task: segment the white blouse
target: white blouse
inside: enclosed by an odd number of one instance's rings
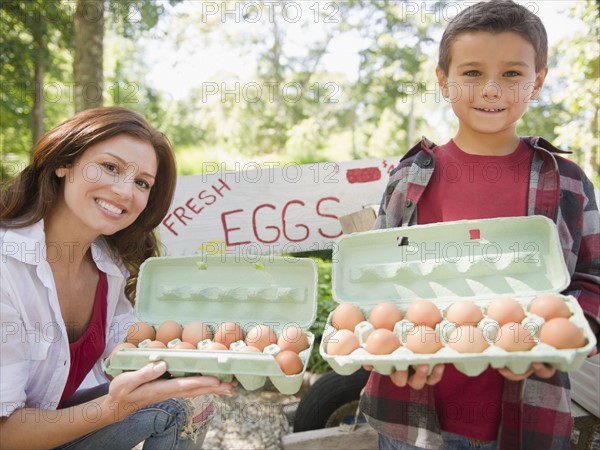
[[[65,324],[61,314],[54,278],[46,257],[55,255],[58,247],[46,249],[43,221],[27,227],[14,229],[0,229],[1,260],[0,265],[0,309],[1,331],[0,356],[0,388],[1,416],[8,416],[17,409],[23,408],[56,409],[65,386],[70,368],[69,344]],[[123,340],[130,325],[137,321],[132,306],[123,293],[128,273],[114,262],[103,237],[92,243],[92,254],[98,269],[106,273],[108,282],[106,346],[102,359],[108,356],[114,347]],[[108,381],[103,372],[100,359],[79,388],[89,388]]]

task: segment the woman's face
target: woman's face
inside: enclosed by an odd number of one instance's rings
[[[125,134],[121,134],[89,147],[85,152],[72,166],[55,170],[57,175],[64,178],[64,201],[58,204],[59,212],[69,215],[68,222],[81,232],[85,229],[96,235],[111,235],[125,228],[134,222],[147,205],[151,188],[154,184],[158,165],[155,150],[150,143]]]

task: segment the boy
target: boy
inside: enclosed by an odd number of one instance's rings
[[[543,214],[557,223],[564,255],[571,277],[571,284],[565,293],[577,297],[596,335],[600,318],[600,220],[591,183],[576,164],[555,155],[562,152],[539,137],[518,138],[515,125],[525,112],[529,100],[537,98],[547,73],[547,35],[541,20],[525,7],[508,0],[477,3],[466,9],[450,22],[441,40],[437,76],[443,95],[451,104],[459,123],[455,137],[445,145],[437,146],[425,139],[406,154],[390,177],[375,228],[386,228],[458,220]],[[360,405],[369,422],[379,433],[379,448],[400,449],[428,448],[533,449],[568,448],[572,424],[570,412],[569,383],[567,375],[543,364],[536,364],[524,375],[515,375],[507,369],[495,370],[490,367],[478,377],[466,377],[450,364],[436,366],[428,377],[427,366],[419,366],[414,373],[397,372],[388,377],[372,372]]]

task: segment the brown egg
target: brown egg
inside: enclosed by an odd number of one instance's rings
[[[237,323],[233,322],[224,322],[220,324],[215,333],[214,342],[220,343],[224,345],[228,348],[232,343],[243,339],[243,333],[241,327]]]
[[[246,345],[238,350],[239,352],[258,353],[262,353],[262,351],[255,347]]]
[[[560,317],[551,319],[542,325],[540,332],[539,340],[558,349],[566,349],[579,348],[585,345],[586,340],[582,331],[575,323],[565,318]]]
[[[391,331],[387,329],[376,329],[367,338],[365,347],[367,352],[371,354],[382,355],[389,354],[401,346],[401,343],[397,336]]]
[[[527,351],[534,347],[536,343],[532,334],[529,330],[519,323],[509,323],[502,326],[498,332],[494,343],[499,347],[510,352],[523,351]]]
[[[132,348],[136,348],[136,345],[133,344],[128,342],[124,342],[117,344],[117,345],[112,351],[109,357],[109,362],[112,363],[113,356],[120,350],[123,349]]]
[[[203,350],[222,351],[226,351],[229,349],[224,344],[217,342],[213,342],[204,347]]]
[[[301,359],[297,353],[292,351],[284,351],[279,353],[275,356],[275,360],[283,372],[287,375],[292,375],[299,374],[303,369],[303,363]]]
[[[166,345],[171,341],[175,339],[181,339],[183,329],[180,324],[172,320],[166,320],[159,325],[156,332],[156,337],[155,339],[162,342]]]
[[[448,338],[448,346],[453,349],[461,353],[480,353],[490,346],[485,338],[482,331],[477,327],[470,325],[464,325],[458,327],[451,332]]]
[[[451,322],[455,323],[457,326],[466,325],[477,325],[483,318],[483,313],[479,307],[474,302],[467,300],[461,300],[452,304],[446,311],[446,319]]]
[[[568,318],[572,315],[566,303],[562,298],[552,295],[545,294],[539,296],[531,302],[529,309],[531,313],[535,314],[543,318],[547,321],[556,317]]]
[[[369,317],[369,322],[373,325],[375,329],[384,328],[393,331],[395,324],[403,318],[401,311],[394,303],[388,302],[380,303],[374,306],[370,312]]]
[[[172,347],[172,349],[183,349],[196,350],[197,348],[196,346],[188,342],[182,341]]]
[[[441,339],[434,329],[423,325],[417,325],[408,332],[405,339],[405,347],[416,353],[423,354],[430,354],[436,352],[442,348],[442,344]]]
[[[510,322],[520,323],[525,317],[525,312],[519,303],[514,299],[510,297],[502,297],[494,299],[490,302],[487,308],[487,316],[492,319],[497,321],[502,326]]]
[[[246,345],[255,347],[262,352],[264,349],[266,347],[277,342],[277,337],[274,331],[269,327],[265,325],[256,325],[250,327],[247,332],[245,340]]]
[[[440,311],[434,303],[428,300],[421,299],[412,302],[409,306],[406,312],[406,319],[417,325],[425,325],[434,329],[437,324],[442,321],[442,317]]]
[[[131,325],[128,330],[127,335],[127,342],[134,344],[136,347],[141,342],[147,339],[154,340],[156,336],[155,330],[150,324],[143,322],[138,322]]]
[[[277,342],[277,344],[282,351],[290,350],[299,353],[304,350],[309,348],[310,344],[309,343],[308,337],[304,331],[299,327],[291,325],[288,325],[283,328]]]
[[[334,311],[332,316],[331,323],[336,329],[346,329],[353,332],[357,324],[365,320],[363,313],[358,307],[350,303],[341,303]]]
[[[213,335],[212,331],[209,326],[205,323],[201,321],[190,321],[184,328],[182,334],[181,340],[189,343],[195,346],[201,341],[207,339],[212,339]]]
[[[155,340],[150,342],[143,348],[150,348],[165,349],[167,348],[166,344],[161,341],[157,340]]]
[[[326,348],[326,352],[331,355],[348,355],[360,347],[359,339],[352,331],[343,329],[342,330],[338,330],[327,339]]]

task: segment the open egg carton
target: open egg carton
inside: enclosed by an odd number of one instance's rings
[[[563,371],[577,370],[597,342],[575,297],[560,294],[570,282],[555,224],[544,216],[530,216],[493,219],[469,220],[372,231],[344,235],[338,239],[333,264],[333,297],[339,303],[351,303],[359,307],[366,319],[375,304],[386,302],[396,303],[404,318],[395,324],[394,331],[402,345],[389,355],[372,355],[365,350],[365,342],[374,327],[366,320],[356,326],[354,332],[361,346],[347,355],[329,355],[326,350],[327,342],[336,330],[331,323],[333,312],[328,318],[319,352],[337,373],[347,376],[366,364],[385,375],[420,364],[434,364],[451,363],[460,371],[470,376],[477,376],[490,365],[495,368],[507,367],[517,374],[526,372],[532,362],[545,362]],[[541,294],[552,294],[563,300],[571,313],[570,319],[583,333],[586,343],[580,348],[558,349],[539,341],[539,331],[544,322],[543,318],[528,311],[531,301]],[[511,297],[519,303],[526,314],[521,323],[533,336],[535,344],[531,350],[509,352],[493,344],[500,324],[486,315],[489,302],[500,297]],[[460,353],[448,346],[448,337],[456,325],[446,319],[446,310],[457,300],[470,300],[480,307],[484,317],[478,324],[490,346],[481,353]],[[415,324],[405,319],[408,306],[419,298],[434,301],[443,317],[434,329],[443,345],[437,352],[430,354],[415,353],[404,346],[406,337]]]
[[[266,325],[272,328],[278,337],[291,325],[301,327],[308,339],[310,346],[298,354],[304,365],[300,374],[285,375],[274,358],[281,351],[277,344],[268,345],[261,353],[246,353],[237,351],[245,345],[243,341],[234,342],[227,351],[192,349],[123,348],[104,360],[104,370],[110,375],[115,376],[123,372],[139,369],[151,362],[161,360],[167,363],[169,374],[174,377],[200,375],[215,376],[224,381],[230,381],[235,377],[246,390],[262,388],[268,378],[281,393],[294,394],[300,389],[304,372],[314,341],[314,335],[307,331],[316,318],[317,267],[312,259],[274,256],[200,255],[196,256],[148,258],[141,266],[137,287],[136,315],[140,320],[156,327],[168,318],[183,326],[195,320],[207,323],[214,335],[219,323],[236,322],[244,332],[254,325]],[[199,343],[198,348],[202,348],[205,343]]]

